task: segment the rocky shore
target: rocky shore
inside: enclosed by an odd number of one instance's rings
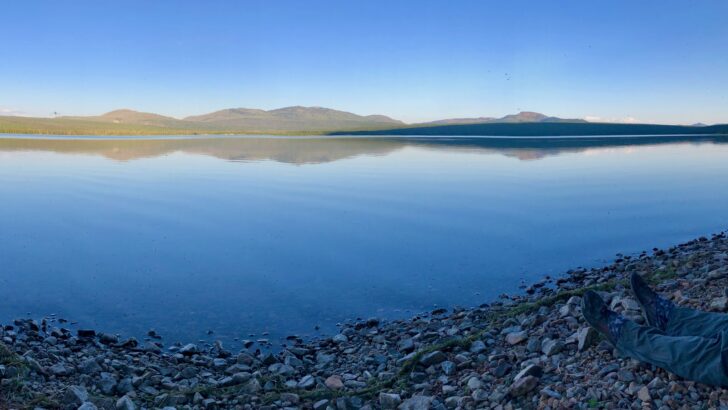
[[[385,322],[373,319],[343,326],[338,334],[328,339],[308,341],[293,338],[278,352],[261,351],[255,343],[240,352],[227,351],[223,345],[165,345],[156,333],[141,341],[88,330],[68,330],[61,319],[16,320],[0,329],[0,409],[227,409],[299,408],[304,409],[470,409],[651,408],[660,409],[728,407],[728,389],[714,388],[681,379],[660,369],[619,356],[610,345],[584,324],[580,311],[580,296],[587,288],[599,291],[615,310],[642,322],[638,305],[628,290],[626,278],[634,271],[643,275],[662,293],[678,304],[713,311],[728,311],[728,237],[723,233],[662,250],[619,258],[603,268],[571,270],[558,279],[547,278],[524,289],[521,295],[503,295],[495,302],[475,308],[435,311],[405,320]]]

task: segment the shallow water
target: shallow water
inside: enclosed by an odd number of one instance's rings
[[[0,137],[0,323],[16,317],[54,314],[102,330],[140,336],[153,327],[168,340],[220,339],[233,346],[236,339],[269,332],[272,341],[289,334],[307,336],[335,332],[335,323],[358,317],[400,317],[441,306],[474,305],[490,301],[501,293],[518,291],[518,285],[575,267],[598,265],[612,259],[617,252],[636,253],[724,230],[728,227],[728,138],[613,138],[519,139],[475,138],[259,138],[247,137],[159,139],[31,138]]]

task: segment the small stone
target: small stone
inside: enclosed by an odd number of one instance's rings
[[[298,394],[292,393],[281,393],[280,395],[280,399],[285,402],[287,402],[294,405],[298,404],[300,400],[300,396]]]
[[[635,376],[634,373],[628,370],[621,370],[617,372],[617,376],[620,381],[627,383],[629,383],[635,380]]]
[[[127,396],[125,395],[116,401],[115,406],[117,410],[136,410],[136,407],[132,400]]]
[[[255,378],[251,378],[243,387],[242,390],[247,393],[249,394],[253,394],[259,392],[262,388],[259,381]]]
[[[524,341],[528,338],[528,334],[527,331],[520,331],[516,332],[512,332],[507,334],[506,337],[506,341],[511,345],[515,345],[520,343]]]
[[[89,396],[87,390],[81,386],[71,385],[66,390],[63,397],[63,402],[68,405],[73,406],[79,406],[88,400]]]
[[[509,373],[512,369],[512,365],[510,363],[504,362],[498,365],[492,372],[494,376],[500,378],[504,376]]]
[[[439,351],[434,351],[424,355],[420,359],[420,363],[424,365],[424,366],[428,366],[441,363],[446,360],[446,356],[443,352]]]
[[[348,342],[348,338],[346,335],[340,334],[336,334],[332,339],[336,344],[344,343]]]
[[[468,380],[467,385],[470,390],[474,390],[478,389],[482,387],[482,382],[476,377],[472,377]]]
[[[540,378],[543,374],[543,369],[540,365],[532,364],[527,366],[517,374],[514,378],[514,382],[515,382],[527,376],[534,376]]]
[[[456,364],[450,361],[445,361],[441,363],[441,367],[445,375],[449,375],[448,376],[453,374],[456,368]]]
[[[545,387],[540,391],[541,395],[545,396],[559,400],[562,398],[562,395],[554,390],[551,389],[547,387]]]
[[[99,333],[99,339],[100,343],[108,345],[118,343],[118,337],[115,335],[105,333],[101,333],[100,335]]]
[[[572,316],[577,316],[578,312],[578,308],[574,305],[570,304],[566,304],[559,309],[559,316],[563,318],[563,317]]]
[[[118,393],[123,395],[124,394],[129,393],[134,390],[132,382],[133,381],[129,378],[124,378],[117,384],[116,389]]]
[[[329,402],[329,400],[327,399],[323,399],[314,403],[313,408],[315,410],[319,410],[324,409],[328,406]]]
[[[278,363],[278,358],[277,360],[276,356],[271,353],[267,353],[262,359],[262,363],[267,366],[276,363]]]
[[[541,341],[537,338],[533,337],[529,339],[527,343],[526,348],[529,352],[534,353],[540,351],[541,347]]]
[[[196,344],[190,343],[180,348],[178,352],[183,355],[187,356],[191,356],[198,353],[199,349]]]
[[[344,386],[344,384],[340,376],[336,375],[331,375],[333,376],[329,376],[325,381],[325,384],[329,389],[336,390],[342,389]]]
[[[401,398],[399,394],[389,393],[385,393],[383,392],[379,394],[379,402],[382,410],[394,410],[399,406],[401,402]]]
[[[478,354],[486,350],[486,346],[484,342],[480,340],[477,340],[471,344],[470,348],[470,352],[474,354]]]
[[[308,389],[313,387],[315,383],[315,378],[311,375],[306,375],[297,383],[297,387],[300,388],[304,389]]]
[[[410,338],[403,340],[399,342],[398,347],[399,351],[404,353],[408,353],[414,351],[415,347],[414,341]]]
[[[625,310],[639,311],[640,307],[637,301],[631,298],[621,298],[620,303]]]
[[[57,363],[49,368],[50,373],[56,376],[67,376],[71,374],[71,371],[61,363]]]
[[[599,337],[597,331],[590,327],[584,327],[579,331],[577,336],[578,346],[577,346],[579,351],[583,351],[587,349],[593,345],[598,341]]]
[[[562,351],[564,347],[563,343],[557,340],[545,339],[542,343],[542,352],[547,356],[551,356],[558,353]]]
[[[537,385],[539,381],[538,377],[532,376],[525,376],[512,384],[510,387],[509,392],[513,397],[516,397],[524,395],[534,389]]]
[[[82,361],[79,367],[79,371],[84,374],[91,375],[102,371],[101,367],[95,359],[89,359]]]
[[[489,393],[487,392],[483,389],[478,389],[474,391],[473,391],[471,395],[471,398],[476,402],[481,402],[485,401],[489,399]]]
[[[401,403],[398,409],[401,410],[428,410],[432,408],[433,397],[419,395],[415,395]]]
[[[650,393],[650,392],[647,386],[643,386],[637,393],[637,398],[644,402],[653,400],[652,399]]]
[[[111,374],[107,373],[101,373],[101,377],[96,381],[96,385],[102,393],[106,395],[110,395],[114,390],[116,385],[116,381]]]
[[[79,406],[77,410],[98,410],[97,406],[91,402],[85,402],[80,406]]]
[[[655,389],[655,390],[664,388],[666,385],[664,381],[659,377],[656,377],[646,386],[650,389]]]

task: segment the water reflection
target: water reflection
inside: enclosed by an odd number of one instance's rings
[[[663,137],[582,137],[554,138],[438,137],[351,137],[347,138],[315,137],[256,137],[188,138],[88,138],[16,138],[9,136],[0,139],[0,152],[29,151],[43,151],[70,154],[98,155],[117,161],[126,161],[163,156],[178,152],[209,156],[230,161],[257,161],[268,160],[292,164],[314,164],[331,162],[363,155],[383,155],[408,147],[435,148],[440,150],[467,151],[483,154],[492,153],[527,161],[568,153],[576,153],[595,148],[611,148],[631,146],[653,146],[678,143],[693,144],[707,143],[722,144],[728,143],[728,136],[718,137],[675,136]]]
[[[122,139],[0,137],[0,324],[29,312],[35,317],[52,313],[109,332],[140,336],[153,327],[169,341],[218,338],[235,347],[235,339],[268,330],[271,340],[293,333],[305,336],[334,332],[336,323],[356,317],[401,317],[437,306],[474,305],[489,301],[502,292],[516,291],[521,280],[532,281],[581,265],[600,264],[618,252],[634,252],[669,245],[728,227],[728,140],[724,138],[528,138],[266,138],[258,137]]]

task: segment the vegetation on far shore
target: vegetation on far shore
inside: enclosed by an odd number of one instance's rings
[[[690,126],[647,124],[592,123],[577,119],[564,119],[531,112],[524,112],[499,118],[452,119],[420,124],[408,124],[380,115],[363,116],[341,111],[318,107],[287,107],[277,110],[229,109],[203,115],[177,119],[156,114],[125,110],[117,110],[99,116],[42,118],[9,116],[0,116],[0,134],[94,135],[107,136],[174,135],[346,135],[466,136],[586,136],[609,135],[728,135],[728,124],[708,126]]]

